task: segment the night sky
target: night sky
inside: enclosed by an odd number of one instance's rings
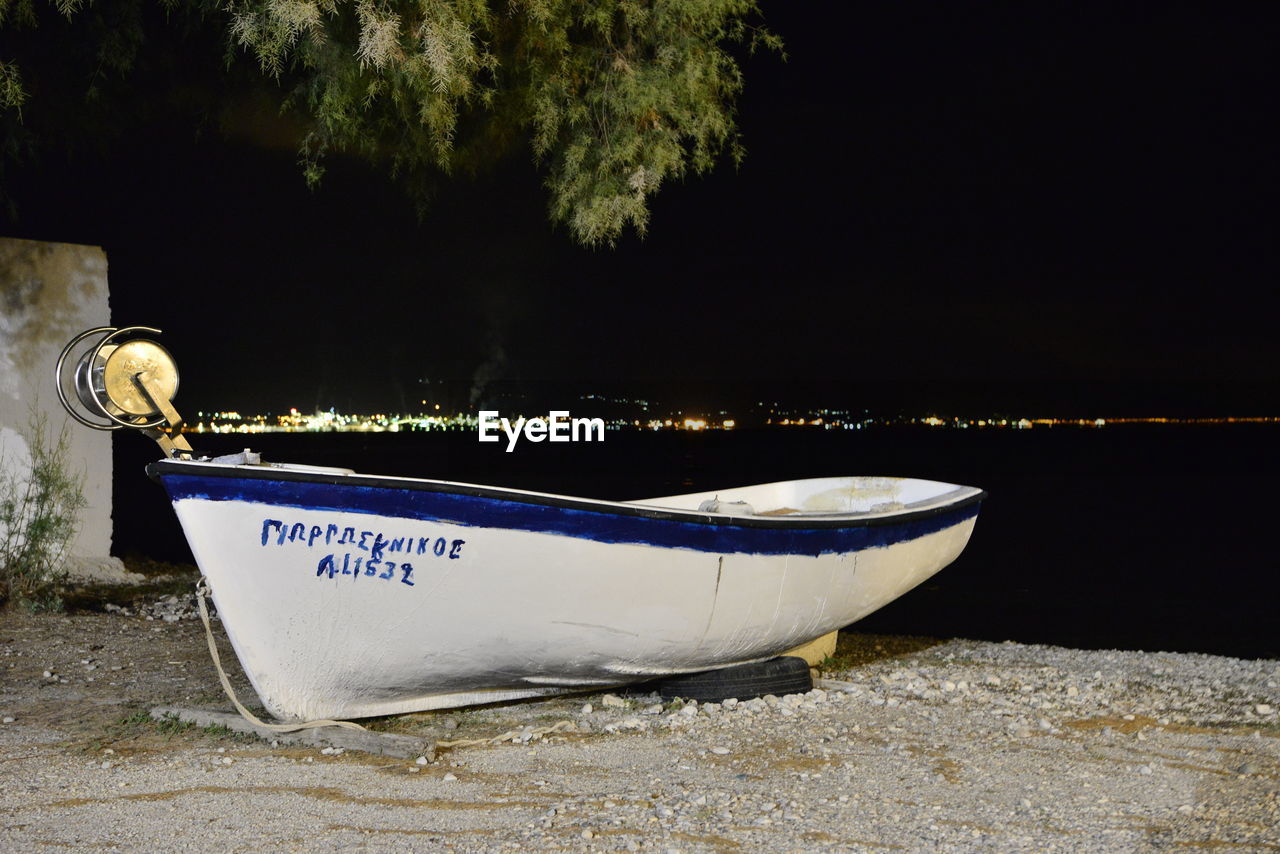
[[[230,128],[203,128],[155,113],[103,147],[67,156],[52,145],[39,162],[5,172],[18,215],[0,226],[10,236],[101,245],[109,255],[114,323],[159,325],[184,374],[179,409],[413,409],[429,379],[459,404],[483,381],[640,389],[675,399],[791,395],[821,404],[878,401],[911,407],[1038,407],[1096,414],[1175,409],[1197,413],[1274,414],[1280,402],[1280,349],[1276,345],[1276,91],[1280,14],[1265,4],[831,4],[764,2],[768,25],[786,40],[788,59],[762,54],[745,61],[746,91],[738,104],[747,160],[660,190],[645,239],[629,234],[615,250],[584,250],[548,221],[541,176],[524,153],[487,174],[448,183],[423,222],[385,172],[335,156],[319,191],[308,190],[275,121],[245,100]],[[165,87],[197,86],[204,72],[144,73],[138,77],[138,96],[164,101]]]

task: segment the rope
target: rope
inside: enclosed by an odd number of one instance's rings
[[[328,726],[338,726],[364,731],[365,727],[350,721],[320,720],[286,724],[265,723],[240,703],[223,668],[213,635],[206,600],[209,594],[207,579],[202,576],[196,586],[197,604],[206,632],[206,638],[211,656],[224,691],[242,717],[255,726],[278,732],[291,732],[304,729]],[[436,742],[436,748],[448,748],[492,745],[508,741],[530,741],[536,738],[574,728],[572,721],[564,720],[552,725],[531,729],[512,730],[490,738],[464,739]]]
[[[196,586],[196,597],[199,610],[206,632],[206,638],[211,656],[224,691],[242,717],[254,726],[281,733],[328,726],[338,726],[363,731],[367,728],[353,722],[324,719],[297,723],[277,724],[262,721],[240,703],[223,668],[212,631],[206,601],[209,591],[206,578],[202,576]]]

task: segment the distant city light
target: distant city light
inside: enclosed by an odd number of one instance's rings
[[[599,400],[633,408],[603,419],[608,430],[683,430],[696,431],[786,427],[814,430],[920,427],[944,429],[1004,429],[1027,430],[1039,427],[1111,428],[1132,425],[1251,424],[1280,424],[1280,416],[1231,416],[1188,418],[1161,416],[1138,417],[1018,418],[1001,415],[971,418],[936,414],[873,416],[868,411],[779,409],[775,402],[767,412],[758,407],[739,414],[716,408],[720,416],[714,419],[672,410],[669,418],[649,410],[662,408],[650,401],[595,397]],[[198,412],[199,420],[182,428],[192,433],[355,432],[456,431],[477,429],[477,415],[467,412],[444,413],[441,404],[432,404],[430,415],[397,413],[343,414],[331,409],[303,415],[295,406],[282,415],[245,415],[236,411]]]

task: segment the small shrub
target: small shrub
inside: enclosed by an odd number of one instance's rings
[[[0,447],[0,605],[10,600],[32,611],[61,610],[61,601],[53,587],[64,576],[63,565],[68,547],[79,527],[79,513],[87,504],[83,494],[84,474],[71,472],[69,459],[70,439],[68,426],[64,424],[55,441],[49,439],[47,417],[33,410],[26,433],[31,459],[29,471],[12,471],[4,464],[4,449]]]

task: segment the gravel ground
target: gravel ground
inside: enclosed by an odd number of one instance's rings
[[[1038,646],[842,635],[837,661],[811,694],[721,704],[662,704],[652,696],[591,695],[457,712],[426,713],[376,721],[379,728],[445,740],[509,736],[497,745],[442,748],[433,762],[376,757],[349,751],[285,748],[224,732],[148,720],[145,710],[159,704],[227,710],[188,597],[179,596],[108,613],[48,616],[0,615],[0,850],[255,851],[629,850],[658,851],[1057,851],[1280,850],[1280,663],[1183,654],[1072,650]],[[242,697],[254,696],[237,672]]]

